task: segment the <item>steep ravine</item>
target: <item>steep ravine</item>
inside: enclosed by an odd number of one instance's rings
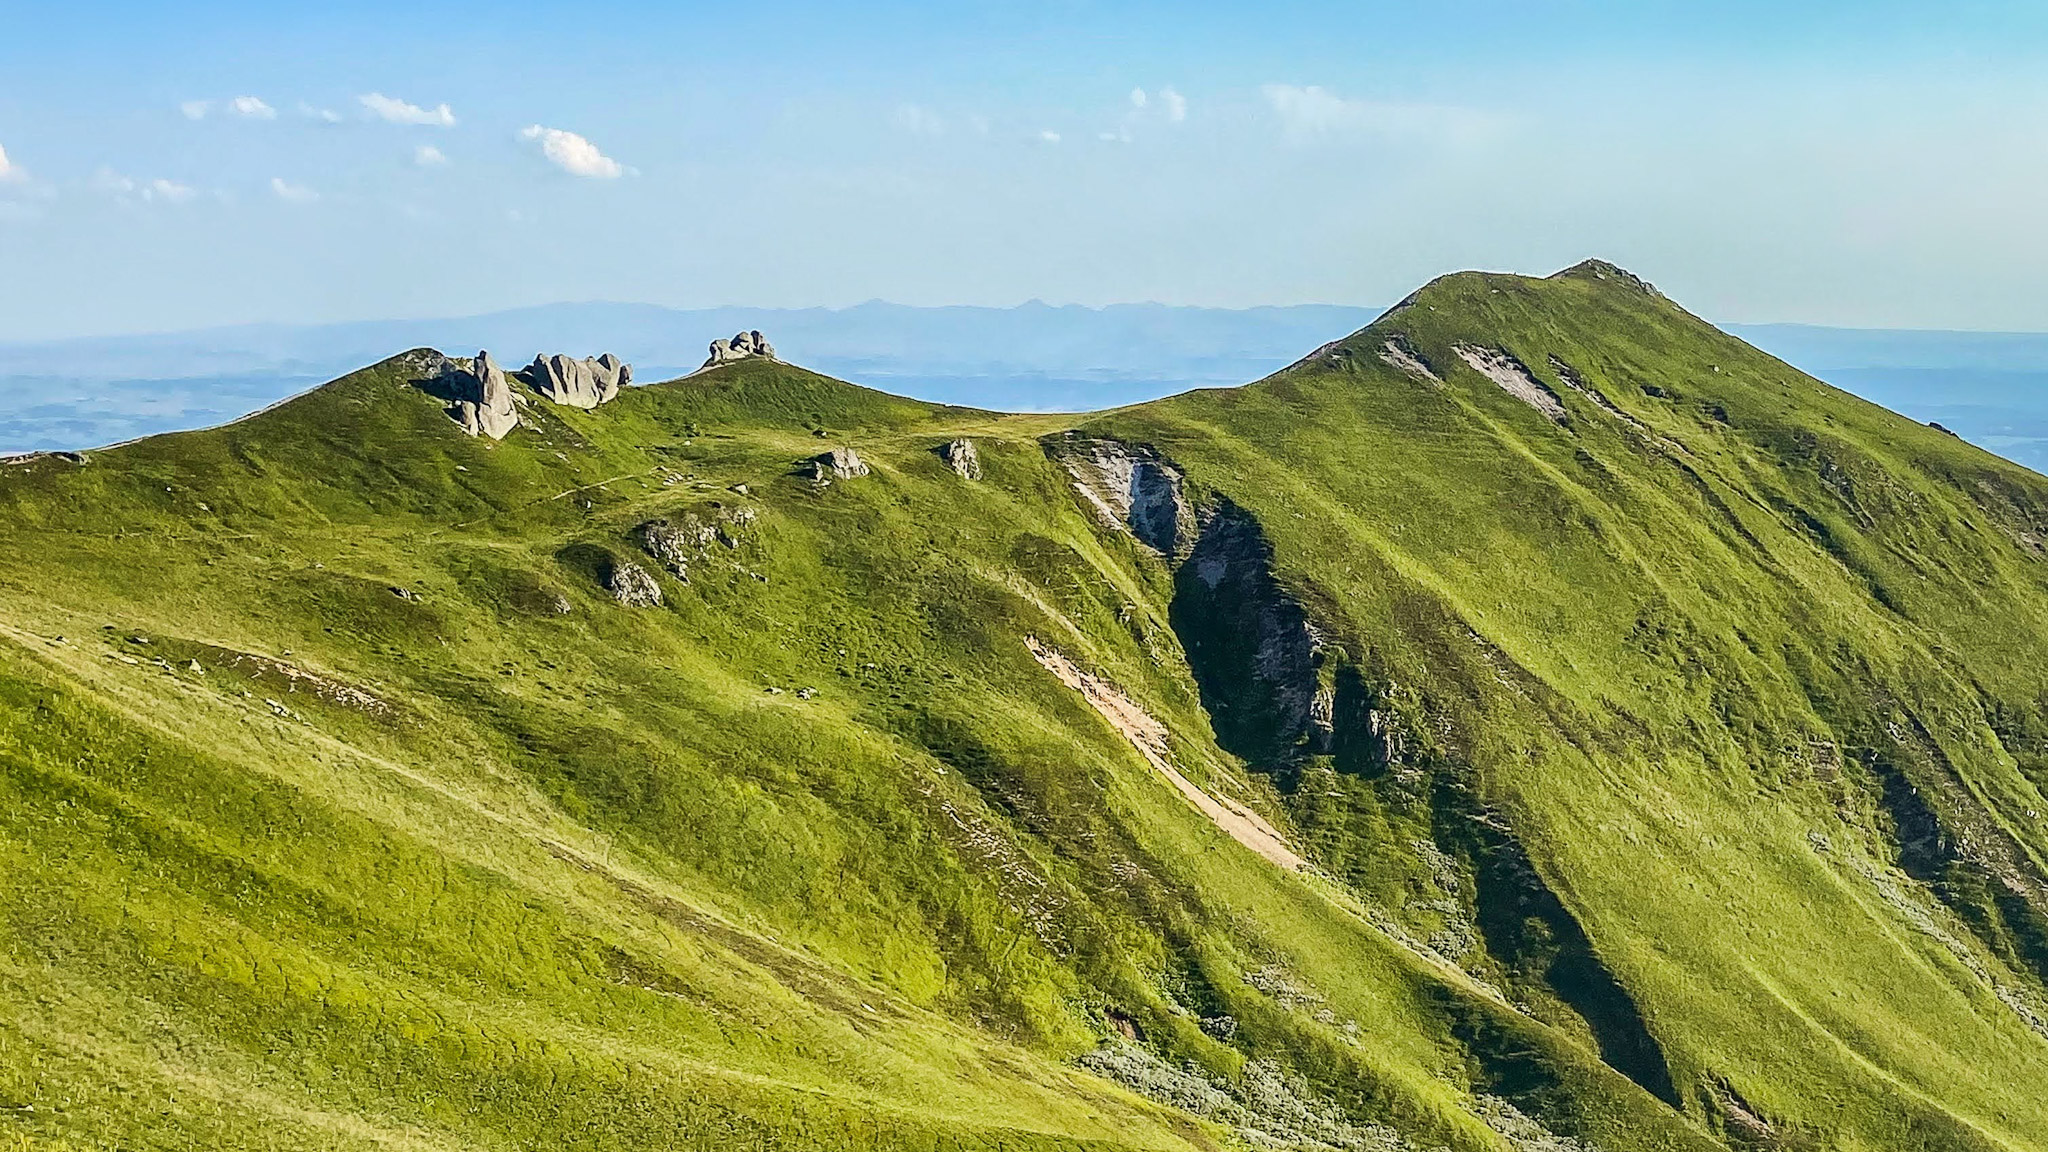
[[[1387,684],[1367,674],[1347,653],[1340,623],[1318,619],[1277,573],[1274,547],[1256,516],[1220,492],[1190,499],[1179,467],[1150,447],[1061,436],[1047,447],[1067,467],[1081,496],[1106,522],[1127,530],[1174,570],[1170,618],[1220,746],[1271,780],[1294,821],[1313,826],[1328,797],[1344,796],[1391,814],[1414,837],[1405,843],[1378,841],[1341,826],[1311,862],[1342,875],[1332,856],[1421,858],[1430,895],[1417,904],[1448,922],[1428,944],[1482,979],[1499,982],[1531,1014],[1588,1040],[1604,1062],[1674,1108],[1684,1107],[1663,1052],[1627,988],[1604,963],[1584,928],[1542,876],[1504,814],[1479,800],[1474,766],[1426,753],[1407,735],[1419,718],[1402,715]],[[1515,1075],[1496,1069],[1485,1074],[1513,1096]]]

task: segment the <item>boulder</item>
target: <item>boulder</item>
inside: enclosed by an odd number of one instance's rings
[[[628,560],[614,563],[606,574],[605,587],[616,602],[629,607],[656,607],[662,605],[662,595],[659,585],[645,569]]]
[[[707,368],[751,357],[777,358],[773,347],[757,329],[738,333],[732,338],[712,341],[709,347],[709,356],[703,366]]]
[[[631,368],[609,352],[595,359],[574,359],[560,353],[551,355],[537,355],[533,363],[521,374],[523,379],[540,394],[557,404],[592,410],[617,396],[620,388],[631,381]]]
[[[827,482],[833,479],[849,479],[869,475],[871,470],[851,448],[835,448],[810,460],[814,481]]]
[[[608,352],[599,356],[592,363],[594,376],[600,388],[601,402],[606,402],[617,397],[619,390],[631,383],[631,367],[614,354]]]
[[[512,391],[502,369],[491,360],[487,351],[479,351],[469,370],[455,384],[466,393],[455,400],[453,414],[464,430],[473,435],[487,436],[495,440],[503,439],[518,423]]]
[[[937,451],[942,460],[956,473],[965,479],[978,480],[982,478],[982,471],[975,442],[971,439],[959,438],[942,445]]]

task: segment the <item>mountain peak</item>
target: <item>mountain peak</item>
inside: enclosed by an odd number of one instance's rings
[[[1663,294],[1650,282],[1611,262],[1596,258],[1590,258],[1552,274],[1548,279],[1580,278],[1616,282],[1654,297],[1662,298]]]

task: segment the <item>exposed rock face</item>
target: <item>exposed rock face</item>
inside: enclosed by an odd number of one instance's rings
[[[1441,384],[1441,380],[1415,350],[1403,339],[1397,336],[1384,341],[1378,353],[1380,359],[1388,365],[1415,377],[1432,383]]]
[[[1453,350],[1468,366],[1516,398],[1527,404],[1554,422],[1564,423],[1567,413],[1557,395],[1535,378],[1519,360],[1503,350],[1458,343]]]
[[[756,356],[776,360],[775,350],[757,329],[736,334],[729,340],[713,340],[709,347],[710,354],[703,367],[710,367]]]
[[[717,511],[689,511],[676,519],[662,518],[643,523],[633,533],[645,552],[683,583],[689,583],[691,566],[706,564],[715,556],[723,556],[728,564],[739,564],[755,551],[753,530],[758,518],[753,508],[743,506]]]
[[[827,482],[833,479],[850,479],[869,475],[871,470],[851,448],[835,448],[816,457],[811,462],[814,481]]]
[[[1059,442],[1055,449],[1075,481],[1076,490],[1114,527],[1127,527],[1138,540],[1162,554],[1180,558],[1192,542],[1193,515],[1181,490],[1182,472],[1150,449],[1109,440]]]
[[[619,390],[630,384],[632,377],[631,366],[612,353],[607,352],[597,357],[593,364],[593,373],[600,387],[609,393],[608,398],[615,397]]]
[[[502,369],[491,360],[487,351],[479,351],[467,373],[450,366],[457,378],[450,382],[458,389],[458,396],[451,406],[451,414],[468,433],[502,440],[518,423],[513,393]]]
[[[965,479],[978,480],[982,478],[982,470],[974,440],[962,438],[951,441],[937,449],[938,455],[953,471]]]
[[[611,566],[605,577],[605,587],[616,602],[629,607],[653,607],[662,605],[662,595],[659,585],[645,569],[630,561],[620,561]]]
[[[712,538],[713,532],[700,522],[687,526],[679,526],[665,518],[642,524],[636,531],[642,549],[680,580],[688,582],[688,564]]]
[[[1221,744],[1259,765],[1281,764],[1301,752],[1330,753],[1336,725],[1336,702],[1321,675],[1323,641],[1300,603],[1279,584],[1272,571],[1272,548],[1256,518],[1224,500],[1202,513],[1199,537],[1177,575],[1171,612]]]
[[[540,394],[557,404],[591,410],[617,397],[621,387],[631,381],[631,369],[614,355],[607,353],[595,359],[573,359],[563,354],[539,355],[521,374],[522,378]]]

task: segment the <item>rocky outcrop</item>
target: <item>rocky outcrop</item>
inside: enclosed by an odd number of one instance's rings
[[[466,372],[450,363],[459,379],[453,382],[462,391],[451,405],[451,414],[467,433],[477,436],[486,436],[494,440],[502,439],[519,423],[512,390],[501,367],[492,361],[487,351],[479,351]]]
[[[613,354],[606,353],[597,358],[573,359],[563,354],[540,355],[520,374],[522,379],[539,394],[557,404],[591,410],[617,397],[620,389],[631,382],[631,367]]]
[[[682,513],[673,519],[666,517],[642,523],[632,534],[644,552],[682,583],[688,584],[693,566],[700,568],[715,561],[745,571],[756,579],[766,579],[745,566],[747,561],[758,555],[757,512],[749,506],[727,507],[715,502],[708,507]]]
[[[1109,525],[1127,529],[1141,542],[1160,553],[1177,558],[1183,556],[1193,539],[1193,514],[1182,492],[1182,472],[1151,449],[1114,440],[1085,440],[1070,438],[1053,442],[1052,449],[1074,479],[1075,488]]]
[[[1279,583],[1272,570],[1273,550],[1256,518],[1225,499],[1203,510],[1196,541],[1177,574],[1170,614],[1221,745],[1260,767],[1278,766],[1303,755],[1333,752],[1337,710],[1333,690],[1323,682],[1323,640],[1300,602]]]
[[[812,459],[809,463],[813,479],[819,483],[828,483],[834,479],[850,479],[869,475],[871,470],[852,448],[835,448]]]
[[[757,329],[739,333],[728,340],[722,339],[712,341],[709,347],[710,354],[703,367],[707,368],[748,358],[759,357],[773,360],[777,358],[774,348]]]
[[[1505,350],[1460,343],[1452,349],[1470,368],[1554,422],[1564,423],[1568,415],[1558,396],[1532,374],[1525,365]]]
[[[651,574],[637,564],[629,561],[620,561],[611,565],[605,575],[605,587],[615,601],[627,607],[657,607],[663,603],[660,587]]]
[[[1378,352],[1379,358],[1386,364],[1414,377],[1435,384],[1442,384],[1441,380],[1415,349],[1402,337],[1396,335],[1384,341]]]
[[[968,480],[980,480],[983,474],[976,445],[972,439],[959,438],[940,446],[936,451],[943,462],[958,475]]]

